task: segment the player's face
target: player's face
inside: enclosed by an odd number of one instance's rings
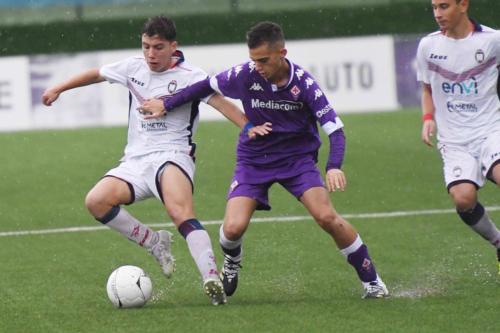
[[[279,79],[279,75],[283,67],[285,62],[284,58],[287,52],[285,48],[276,45],[271,47],[268,43],[265,43],[253,49],[249,49],[249,55],[251,59],[255,62],[255,67],[258,73],[267,80],[274,83]]]
[[[158,36],[159,35],[149,36],[143,33],[142,40],[142,48],[144,56],[151,71],[158,72],[162,72],[170,68],[171,62],[171,58],[172,54],[176,51],[177,46],[177,42],[173,41],[168,41]]]
[[[453,30],[460,22],[467,10],[466,4],[467,0],[462,0],[457,3],[457,0],[432,0],[432,6],[435,19],[441,30]]]

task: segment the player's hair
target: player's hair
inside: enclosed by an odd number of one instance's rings
[[[176,27],[174,21],[167,17],[162,15],[159,16],[156,16],[148,19],[145,23],[142,30],[142,34],[145,34],[150,37],[157,35],[162,38],[168,41],[176,41]]]
[[[277,24],[273,22],[268,21],[264,21],[255,25],[248,31],[246,36],[247,44],[250,49],[253,49],[258,47],[265,43],[269,43],[271,45],[279,44],[280,47],[284,47],[285,40],[283,31],[281,27]]]

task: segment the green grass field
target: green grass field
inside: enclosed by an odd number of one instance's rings
[[[389,113],[344,115],[347,139],[347,151],[344,169],[348,178],[347,192],[331,194],[338,211],[348,216],[370,248],[372,257],[393,296],[384,300],[361,300],[361,287],[353,270],[339,253],[330,238],[308,218],[292,222],[251,223],[245,239],[245,254],[239,289],[226,306],[213,307],[202,291],[198,273],[183,239],[170,224],[166,227],[175,233],[174,253],[177,260],[177,271],[171,280],[164,279],[154,259],[143,250],[112,231],[91,231],[18,236],[0,236],[1,289],[0,316],[0,332],[361,332],[498,332],[499,282],[493,249],[463,224],[454,213],[424,214],[423,210],[452,208],[443,184],[440,158],[436,150],[429,149],[420,142],[420,116],[416,109]],[[100,225],[86,212],[83,202],[87,192],[104,172],[115,165],[121,156],[126,136],[124,127],[60,131],[43,131],[0,134],[2,162],[0,168],[0,232],[91,226]],[[196,139],[198,146],[195,202],[198,215],[202,221],[217,221],[223,217],[226,191],[232,172],[237,131],[227,122],[201,123]],[[143,309],[117,310],[108,301],[105,288],[107,278],[113,269],[124,264],[138,265],[150,273],[154,284],[154,298]],[[294,198],[277,185],[271,191],[272,212],[256,214],[256,218],[305,216],[306,212]],[[170,222],[158,201],[150,200],[129,207],[131,212],[146,223]],[[491,183],[479,192],[484,205],[499,207],[500,191]],[[218,224],[207,225],[219,262],[221,258],[218,242]],[[417,211],[398,217],[366,217],[358,214]],[[500,211],[491,211],[491,216],[500,224]],[[320,162],[323,170],[326,148]]]

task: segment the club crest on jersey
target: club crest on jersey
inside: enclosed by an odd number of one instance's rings
[[[483,62],[485,58],[485,54],[483,50],[480,49],[476,51],[475,55],[475,59],[478,63],[482,63]]]
[[[301,91],[298,87],[297,85],[294,85],[291,89],[290,91],[295,98],[299,95]]]
[[[173,94],[177,89],[177,81],[175,80],[171,80],[173,81],[170,81],[167,87],[168,92],[171,94]]]

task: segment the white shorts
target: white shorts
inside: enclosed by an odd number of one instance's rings
[[[483,186],[488,175],[491,170],[492,166],[500,160],[500,130],[490,134],[488,137],[479,139],[465,145],[438,144],[438,148],[441,154],[443,162],[443,167],[445,182],[448,189],[456,183],[464,182],[472,182],[479,188]]]
[[[130,203],[155,196],[162,201],[161,192],[159,188],[161,175],[165,167],[169,164],[177,165],[193,185],[195,166],[193,158],[186,152],[175,150],[171,151],[150,153],[151,154],[131,158],[121,162],[119,166],[110,170],[106,173],[105,177],[110,176],[123,180],[129,184],[132,194],[132,200]]]

